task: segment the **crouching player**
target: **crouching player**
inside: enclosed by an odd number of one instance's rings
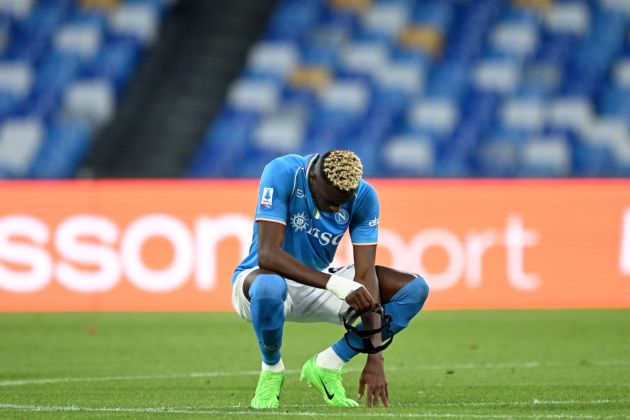
[[[323,155],[315,154],[306,156],[288,155],[273,160],[264,169],[260,183],[252,243],[249,254],[234,271],[232,302],[237,313],[253,325],[262,357],[262,369],[251,405],[255,409],[278,408],[285,369],[281,356],[284,321],[341,323],[346,309],[375,310],[380,304],[391,317],[390,331],[394,334],[405,328],[413,317],[421,310],[428,295],[428,285],[422,277],[375,265],[379,212],[378,198],[374,188],[362,178],[362,163],[355,153],[345,150],[331,150]],[[342,383],[343,366],[360,351],[361,343],[357,336],[347,340],[343,338],[309,359],[302,367],[301,378],[318,390],[327,404],[334,407],[355,407],[360,404],[347,396]],[[382,351],[369,354],[360,378],[359,399],[367,392],[366,406],[390,405]],[[346,230],[350,231],[354,264],[338,269],[329,269],[339,242]],[[380,328],[381,318],[375,312],[361,316],[365,329]]]

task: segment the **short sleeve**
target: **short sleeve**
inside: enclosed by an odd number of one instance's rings
[[[350,232],[351,240],[354,245],[373,245],[378,243],[379,204],[378,196],[374,188],[368,182],[362,182],[362,186],[359,188],[353,209],[352,220],[350,224]]]
[[[255,218],[256,221],[269,221],[281,223],[286,225],[287,221],[287,210],[293,184],[293,178],[288,167],[279,159],[275,159],[265,166],[261,178],[258,194],[258,201]]]

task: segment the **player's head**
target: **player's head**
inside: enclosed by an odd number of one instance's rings
[[[313,197],[317,206],[320,210],[328,212],[333,211],[338,211],[341,205],[352,198],[362,178],[363,169],[361,161],[357,155],[351,151],[338,149],[326,152],[323,156],[319,157],[309,175],[310,186]]]

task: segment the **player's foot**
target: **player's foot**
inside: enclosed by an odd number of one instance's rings
[[[259,378],[254,397],[252,399],[250,405],[252,409],[270,409],[279,407],[280,393],[284,380],[285,376],[284,372],[261,371]]]
[[[342,384],[342,374],[346,372],[343,370],[334,370],[321,368],[316,365],[316,356],[312,356],[304,365],[301,372],[300,380],[306,380],[308,385],[315,387],[321,394],[328,405],[334,407],[357,407],[360,405],[355,401],[346,397],[345,390]]]

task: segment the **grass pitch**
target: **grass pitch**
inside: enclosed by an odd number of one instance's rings
[[[271,412],[254,412],[247,407],[256,384],[260,362],[255,337],[250,325],[231,314],[202,313],[198,314],[0,314],[0,418],[214,418],[227,419],[278,416],[284,418],[324,417],[328,418],[383,417],[387,418],[592,419],[630,419],[630,310],[575,311],[427,311],[414,320],[385,353],[391,403],[389,409],[332,409],[325,406],[318,393],[299,382],[299,368],[308,357],[329,345],[343,332],[341,327],[319,324],[286,324],[283,357],[288,370],[282,396],[282,409]],[[351,362],[344,380],[350,397],[356,393],[364,355]]]

